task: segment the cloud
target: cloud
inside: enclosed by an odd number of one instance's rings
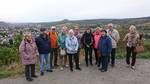
[[[138,17],[149,16],[150,14],[149,9],[150,11],[150,5],[147,3],[150,3],[150,1],[148,0],[0,0],[0,20],[11,22],[32,22],[51,21],[55,21],[65,19],[71,19],[75,20],[80,19],[84,19],[103,18],[123,18]]]

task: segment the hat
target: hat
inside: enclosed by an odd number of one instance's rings
[[[100,31],[103,32],[107,33],[108,32],[104,29]]]

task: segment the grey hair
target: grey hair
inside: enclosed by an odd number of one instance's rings
[[[69,32],[70,34],[72,31],[73,35],[74,33],[73,29],[70,29]]]

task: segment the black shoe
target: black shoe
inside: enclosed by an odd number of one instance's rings
[[[34,80],[31,78],[26,78],[26,80],[30,82]]]
[[[97,69],[101,71],[103,69],[101,68]]]
[[[97,63],[99,62],[95,62],[95,65],[99,64]]]
[[[59,67],[59,65],[57,64],[53,65],[56,67]]]
[[[115,67],[115,65],[113,64],[111,64],[111,67]]]
[[[77,70],[81,70],[79,71],[83,70],[79,67],[77,68],[75,69]]]
[[[44,74],[44,72],[41,72],[40,75],[43,76]]]
[[[32,75],[33,78],[38,78],[38,76],[36,75]]]
[[[70,69],[71,72],[73,72],[73,69]]]
[[[93,66],[93,64],[89,64],[92,66]]]
[[[47,70],[47,72],[53,72],[53,70]]]
[[[88,64],[85,65],[88,67]]]

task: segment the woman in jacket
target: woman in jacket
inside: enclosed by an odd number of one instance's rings
[[[80,29],[77,25],[75,28],[75,34],[74,34],[78,41],[78,46],[79,44],[77,55],[80,59],[80,53],[81,49],[83,46],[81,41],[82,35],[80,32]],[[80,60],[79,63],[80,65]]]
[[[25,76],[27,81],[33,81],[32,76],[33,78],[37,78],[37,76],[35,74],[35,66],[37,58],[37,47],[35,42],[33,38],[32,39],[32,34],[28,32],[28,33],[25,34],[25,37],[22,41],[19,47],[20,57],[21,55],[22,62],[25,66]]]
[[[135,49],[138,43],[139,35],[136,30],[136,27],[133,25],[131,25],[129,29],[129,34],[128,32],[123,40],[125,42],[126,46],[126,53],[127,51],[126,58],[126,62],[129,67],[130,65],[130,57],[132,57],[131,68],[134,69],[135,69],[136,56],[137,52],[136,54]]]
[[[76,37],[75,38],[74,33],[72,29],[70,30],[69,31],[69,35],[66,39],[66,43],[65,43],[67,51],[67,53],[69,57],[69,59],[70,71],[73,71],[73,65],[72,58],[74,58],[76,66],[77,71],[78,70],[82,70],[81,69],[79,66],[79,57],[77,55],[79,45],[78,47],[78,41]]]
[[[92,52],[93,48],[94,38],[90,28],[87,28],[87,29],[83,35],[82,39],[85,51],[85,59],[86,65],[88,68],[89,62],[90,60],[90,65],[93,65],[92,60]]]
[[[94,46],[95,60],[96,60],[95,64],[98,66],[101,64],[99,63],[100,61],[99,62],[100,59],[98,51],[97,51],[99,39],[100,39],[101,33],[102,28],[98,27],[97,27],[94,33]]]
[[[66,52],[65,39],[68,37],[67,28],[66,26],[63,26],[61,30],[61,32],[58,36],[58,42],[59,50],[59,54],[60,60],[59,58],[60,62],[60,70],[63,70],[65,68],[63,67],[68,67],[67,62],[67,56]],[[62,54],[62,52],[63,52],[63,53]]]
[[[98,44],[98,51],[100,52],[102,59],[102,64],[101,69],[100,67],[101,72],[106,72],[108,68],[108,64],[109,58],[112,48],[111,38],[108,36],[107,35],[107,31],[106,30],[102,30],[101,32],[101,36]]]

